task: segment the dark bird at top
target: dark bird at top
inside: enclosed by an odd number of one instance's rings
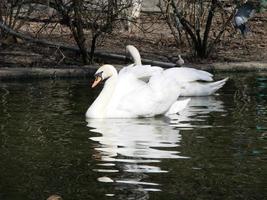
[[[254,7],[251,3],[247,2],[239,7],[234,17],[234,22],[235,28],[239,29],[242,35],[245,36],[245,32],[246,34],[249,30],[247,26],[246,25],[247,21],[254,16],[255,12],[255,8]]]

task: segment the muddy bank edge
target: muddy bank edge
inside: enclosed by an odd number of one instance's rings
[[[98,67],[97,65],[90,65],[85,66],[72,66],[57,68],[38,68],[16,67],[0,67],[0,80],[9,79],[32,78],[70,78],[89,77],[94,74]],[[224,63],[202,64],[187,64],[183,67],[191,67],[208,71],[213,72],[250,72],[248,71],[258,72],[267,71],[267,62],[240,62],[236,63]],[[117,65],[113,64],[119,69],[123,66]]]

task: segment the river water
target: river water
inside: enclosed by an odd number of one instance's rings
[[[163,117],[144,119],[126,119],[86,120],[84,114],[99,92],[90,88],[90,81],[85,79],[0,81],[0,200],[35,200],[45,199],[53,194],[58,194],[65,200],[118,199],[166,199],[171,200],[182,199],[197,200],[212,199],[266,199],[267,193],[267,74],[259,73],[240,73],[236,74],[216,74],[216,79],[227,76],[231,77],[225,87],[214,96],[193,98],[186,109],[171,119]]]

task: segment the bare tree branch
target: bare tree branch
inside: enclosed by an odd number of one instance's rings
[[[64,44],[60,43],[51,42],[46,40],[40,39],[36,39],[26,35],[22,33],[17,32],[8,27],[7,25],[3,24],[4,23],[0,21],[0,29],[2,29],[9,33],[9,34],[14,36],[32,43],[34,43],[51,47],[55,48],[58,50],[68,50],[78,52],[81,50],[79,48]],[[105,59],[105,58],[110,59],[114,59],[118,60],[123,61],[127,60],[127,57],[125,55],[121,55],[112,53],[101,52],[97,51],[99,52],[95,52],[95,56]],[[150,60],[148,59],[142,59],[142,62],[145,64],[149,64],[164,67],[168,68],[177,66],[176,64]],[[89,51],[86,52],[90,53]]]

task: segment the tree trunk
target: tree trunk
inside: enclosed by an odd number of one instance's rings
[[[86,41],[83,29],[81,13],[82,4],[81,6],[81,0],[74,0],[73,2],[75,19],[76,37],[75,37],[77,44],[78,45],[81,52],[82,57],[84,65],[85,64],[87,64],[89,60],[88,58],[87,49],[86,51],[85,41]]]
[[[55,1],[58,11],[61,13],[63,22],[69,27],[79,48],[82,56],[83,63],[86,64],[89,62],[88,54],[86,48],[85,41],[86,41],[83,29],[83,23],[81,13],[82,4],[82,0],[72,0],[72,4],[74,13],[74,20],[71,19],[69,12],[67,8],[64,8],[64,4],[63,4],[62,0],[57,0]]]
[[[212,4],[210,9],[209,12],[207,19],[205,30],[203,38],[202,46],[201,50],[202,48],[201,52],[199,52],[200,57],[203,58],[207,57],[208,55],[207,46],[208,42],[208,38],[211,27],[214,14],[215,9],[217,5],[217,0],[212,0]]]
[[[100,34],[97,34],[93,35],[91,43],[90,58],[90,63],[92,64],[94,61],[94,57],[96,46],[97,39],[99,35]]]

